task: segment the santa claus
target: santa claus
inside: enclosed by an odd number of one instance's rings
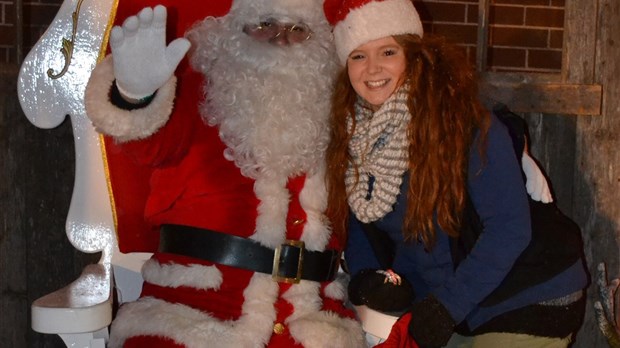
[[[344,306],[346,286],[337,273],[343,241],[331,233],[324,211],[326,207],[323,154],[328,141],[329,98],[337,64],[329,27],[319,0],[235,0],[232,5],[225,2],[197,6],[218,8],[169,45],[165,40],[167,11],[165,7],[146,8],[113,29],[110,37],[111,55],[96,66],[86,90],[87,113],[97,130],[114,140],[107,152],[119,153],[148,170],[148,190],[143,207],[145,226],[154,228],[158,249],[143,268],[144,285],[140,300],[122,305],[112,325],[110,347],[364,347],[362,328]],[[147,235],[137,224],[127,230],[133,237]],[[184,66],[183,59],[189,48],[191,67]],[[177,22],[182,20],[182,11],[175,12]],[[118,207],[117,216],[127,213]]]

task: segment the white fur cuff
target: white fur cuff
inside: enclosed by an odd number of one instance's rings
[[[157,92],[154,99],[146,107],[130,111],[118,108],[111,104],[109,98],[110,89],[114,80],[112,56],[108,56],[95,67],[88,82],[85,93],[85,105],[87,115],[99,132],[113,137],[120,142],[125,142],[145,138],[153,134],[167,122],[172,111],[176,88],[176,77],[172,76]]]

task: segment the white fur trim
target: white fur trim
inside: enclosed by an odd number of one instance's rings
[[[347,286],[349,281],[349,275],[343,272],[339,272],[336,278],[326,286],[324,292],[325,296],[335,300],[346,301],[348,298],[347,290]]]
[[[383,1],[372,1],[359,8],[353,9],[348,14],[345,19],[335,25],[333,32],[338,56],[342,65],[345,65],[348,55],[356,48],[368,42],[381,38],[394,35],[407,34],[412,34],[423,35],[423,28],[418,14],[410,0],[387,0]]]
[[[255,233],[251,238],[266,246],[274,248],[281,244],[286,238],[286,218],[290,201],[290,195],[286,187],[287,178],[275,177],[268,175],[263,175],[255,181],[254,189],[256,196],[260,201],[258,208],[258,214]],[[313,174],[307,176],[299,197],[301,206],[306,214],[307,218],[301,239],[306,245],[307,249],[315,251],[324,251],[331,234],[324,212],[327,206],[327,194],[324,181],[324,166],[320,166]]]
[[[167,122],[172,111],[176,88],[176,77],[172,76],[157,92],[153,100],[146,107],[129,111],[120,109],[110,103],[109,98],[110,89],[114,80],[112,56],[110,55],[98,64],[93,71],[86,88],[85,95],[85,106],[87,114],[98,132],[114,137],[118,142],[125,142],[145,138],[153,134]]]
[[[288,323],[288,327],[293,337],[305,347],[310,348],[358,348],[367,347],[364,337],[363,331],[360,325],[357,321],[352,319],[339,317],[333,312],[322,311],[313,313],[309,315]]]
[[[293,286],[282,296],[295,307],[294,313],[285,321],[288,327],[292,336],[305,347],[330,348],[349,348],[366,347],[362,329],[360,325],[357,321],[347,318],[340,317],[335,313],[321,310],[322,303],[319,296],[320,290],[320,284],[316,282],[303,281]]]
[[[154,335],[168,337],[190,348],[204,347],[207,343],[216,344],[218,348],[263,347],[267,344],[271,336],[276,315],[273,305],[278,295],[278,284],[273,282],[270,276],[256,273],[252,278],[244,293],[245,300],[242,309],[242,316],[237,321],[222,321],[204,312],[179,304],[168,303],[164,301],[148,297],[142,298],[135,302],[125,304],[120,309],[112,325],[109,348],[121,347],[125,340],[130,337],[140,335]]]
[[[300,283],[292,286],[281,296],[294,306],[294,313],[286,320],[289,322],[294,320],[320,310],[322,304],[320,296],[320,283],[312,281],[308,281],[302,280]]]
[[[327,207],[327,194],[324,177],[324,171],[325,167],[321,166],[316,173],[308,177],[300,194],[300,203],[306,214],[307,219],[301,240],[303,240],[307,249],[315,251],[321,251],[325,250],[331,236],[332,232],[328,223],[328,219],[324,213]],[[348,281],[344,273],[340,273],[336,279],[326,286],[325,291],[325,295],[333,299],[340,300],[346,299],[346,285]],[[344,275],[344,279],[341,275]]]
[[[260,201],[257,209],[258,213],[256,224],[256,232],[251,238],[268,247],[274,248],[283,243],[286,237],[286,218],[290,199],[290,195],[286,187],[287,178],[275,178],[265,175],[255,180],[254,189],[256,196]]]
[[[364,337],[363,331],[359,323],[355,320],[347,318],[342,318],[332,312],[323,311],[313,313],[309,315],[288,323],[288,327],[293,337],[305,347],[310,348],[356,348],[367,347]]]
[[[307,217],[306,222],[301,240],[303,240],[307,249],[315,251],[324,251],[331,235],[331,231],[329,226],[327,217],[324,214],[327,207],[327,194],[324,177],[324,165],[321,165],[312,175],[308,175],[299,197],[300,203]]]
[[[146,282],[165,287],[174,287],[187,286],[199,289],[219,289],[222,283],[222,274],[216,266],[206,266],[195,264],[188,265],[172,264],[161,264],[157,261],[153,259],[148,259],[142,267],[142,276]]]

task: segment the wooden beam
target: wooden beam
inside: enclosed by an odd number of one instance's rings
[[[595,70],[597,50],[597,19],[599,12],[599,0],[572,0],[565,3],[565,15],[562,72],[562,82],[571,83],[583,83],[587,84],[596,83],[595,78]]]
[[[477,71],[482,72],[487,70],[487,56],[489,41],[488,43],[489,31],[489,22],[490,0],[479,0],[478,9],[478,23],[477,34],[476,57],[476,65]]]
[[[485,104],[490,105],[499,102],[507,105],[514,112],[537,112],[555,114],[584,115],[601,115],[602,89],[601,85],[570,84],[556,83],[529,83],[507,82],[483,80],[480,87],[480,94]]]

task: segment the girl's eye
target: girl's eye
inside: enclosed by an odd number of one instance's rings
[[[358,60],[363,58],[363,55],[359,54],[354,54],[350,56],[350,59],[353,60]]]
[[[396,51],[393,49],[388,49],[384,51],[384,55],[387,56],[391,56],[396,54]]]

